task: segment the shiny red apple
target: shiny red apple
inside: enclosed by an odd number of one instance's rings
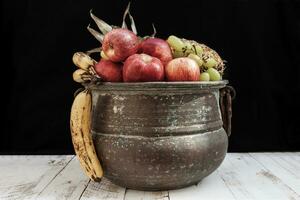
[[[141,42],[139,50],[139,52],[147,54],[157,58],[161,60],[164,65],[166,65],[171,59],[172,61],[172,53],[169,45],[166,41],[159,38],[148,38]]]
[[[105,54],[111,61],[118,62],[124,61],[127,57],[136,53],[139,47],[139,40],[137,36],[131,31],[127,29],[121,28],[117,28],[119,29],[114,29],[106,34],[104,37],[102,47]]]
[[[198,64],[193,60],[187,57],[182,57],[171,60],[166,66],[165,69],[166,77],[168,81],[199,81],[200,71]]]
[[[124,82],[143,82],[160,81],[164,80],[164,67],[161,61],[157,58],[150,56],[146,54],[134,54],[126,59],[123,69],[123,78]]]
[[[120,63],[115,63],[109,60],[101,59],[94,67],[94,68],[96,72],[104,81],[111,82],[122,82],[122,64]]]

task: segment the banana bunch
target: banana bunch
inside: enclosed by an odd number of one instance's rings
[[[96,153],[91,134],[91,115],[92,99],[89,90],[84,90],[77,95],[74,100],[71,110],[70,125],[72,140],[76,155],[80,162],[81,166],[89,178],[95,181],[99,181],[103,175],[103,171]]]
[[[79,83],[84,83],[91,82],[94,76],[96,76],[96,73],[93,66],[96,64],[96,61],[93,59],[88,55],[82,52],[77,52],[73,55],[73,59],[72,57],[73,63],[80,68],[73,72],[73,80]]]

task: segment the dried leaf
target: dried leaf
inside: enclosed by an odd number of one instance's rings
[[[95,22],[100,30],[104,35],[112,30],[112,27],[108,24],[94,15],[92,12],[92,10],[90,10],[90,15],[91,17]]]
[[[89,24],[87,28],[90,33],[102,44],[104,36],[105,35],[103,35],[92,28],[90,26]]]

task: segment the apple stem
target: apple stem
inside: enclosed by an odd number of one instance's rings
[[[97,25],[100,30],[104,35],[112,30],[113,28],[108,24],[94,15],[92,12],[92,10],[90,10],[90,15],[91,17]]]
[[[92,28],[90,26],[89,24],[87,28],[90,33],[102,44],[104,36],[105,35],[103,35]]]

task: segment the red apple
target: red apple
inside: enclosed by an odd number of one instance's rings
[[[139,82],[156,81],[160,81],[164,80],[164,67],[161,61],[157,58],[150,56],[146,54],[134,54],[126,59],[123,69],[123,78],[124,82]]]
[[[182,58],[177,58],[172,60],[166,65],[165,70],[166,76],[168,81],[198,81],[199,79],[200,74],[200,70],[198,65],[195,61],[190,58],[186,57],[180,57]]]
[[[166,65],[171,59],[172,61],[172,53],[169,44],[164,40],[157,38],[149,38],[141,42],[139,52],[147,54],[157,58],[161,60],[164,65]]]
[[[96,72],[104,81],[113,82],[122,82],[122,64],[118,63],[115,63],[109,60],[107,60],[101,59],[94,67],[94,68]]]
[[[105,54],[111,61],[118,62],[124,61],[127,57],[136,53],[139,47],[139,40],[137,36],[131,31],[127,29],[121,28],[117,28],[119,29],[114,29],[106,34],[104,37],[102,47]]]

